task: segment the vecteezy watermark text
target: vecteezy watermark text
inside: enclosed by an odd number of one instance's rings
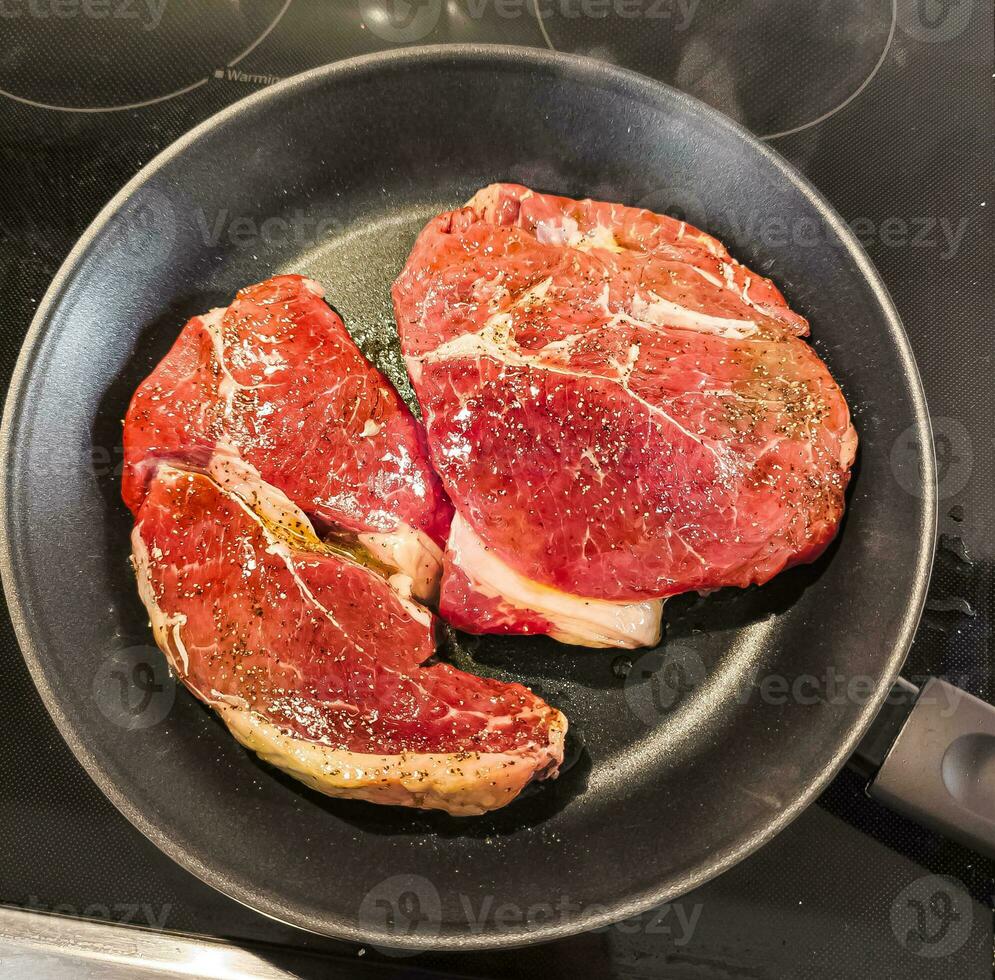
[[[413,946],[437,936],[442,925],[443,901],[437,888],[425,875],[399,874],[384,879],[366,893],[359,909],[359,921],[369,931],[388,936],[397,943],[387,942],[377,948],[392,955],[404,955],[411,952]],[[488,932],[500,934],[529,928],[576,921],[580,917],[598,917],[608,911],[606,907],[578,902],[567,894],[561,894],[548,900],[527,905],[498,900],[489,894],[479,898],[462,893],[454,896],[455,902],[447,903],[447,921],[455,918],[471,934],[479,935]],[[615,931],[627,935],[644,934],[660,937],[678,947],[686,946],[692,939],[703,910],[701,902],[670,902],[635,917],[596,928],[595,932]]]
[[[732,242],[755,242],[768,249],[786,248],[817,248],[836,234],[827,224],[808,215],[793,217],[761,209],[722,208],[706,207],[696,185],[678,180],[656,188],[636,201],[636,206],[670,215]],[[958,254],[966,238],[972,219],[968,214],[955,218],[948,215],[911,214],[874,217],[859,215],[846,222],[850,230],[865,248],[906,248],[935,252],[942,261],[952,259]]]
[[[263,216],[232,213],[229,209],[221,209],[213,213],[198,211],[194,214],[195,223],[204,245],[212,248],[224,245],[243,248],[260,246],[281,247],[291,244],[304,245],[315,244],[343,229],[340,216],[298,208],[286,214]]]
[[[560,19],[569,22],[583,19],[604,20],[611,18],[630,21],[643,20],[668,27],[676,32],[684,32],[691,26],[701,0],[461,0],[458,6],[458,16],[461,20],[480,21],[491,19],[510,21],[528,17],[547,23]],[[441,0],[359,0],[363,24],[380,39],[393,43],[411,43],[422,41],[436,29],[440,20],[449,9]]]
[[[676,31],[685,31],[690,26],[701,0],[465,0],[466,8],[471,18],[482,19],[491,8],[498,17],[510,19],[526,15],[536,15],[545,20],[560,17],[566,20],[576,20],[582,18],[602,20],[611,16],[631,20],[640,19],[669,22]]]
[[[118,924],[140,926],[156,930],[164,930],[172,910],[172,903],[165,903],[159,906],[144,902],[91,903],[84,905],[66,902],[46,903],[35,895],[29,895],[19,906],[25,910],[79,918],[99,919]]]
[[[110,19],[136,22],[145,31],[155,30],[161,22],[167,0],[0,0],[0,19],[69,20],[79,18],[98,20]]]
[[[626,673],[624,683],[624,697],[629,710],[646,725],[652,726],[663,718],[676,712],[702,689],[710,673],[702,659],[691,646],[679,642],[666,644],[661,650],[649,651],[634,661]],[[881,680],[871,675],[845,672],[828,664],[820,673],[801,673],[792,675],[760,668],[746,674],[737,680],[736,697],[741,704],[758,703],[774,706],[793,704],[804,706],[850,704],[864,705],[877,695]],[[940,685],[918,697],[926,704],[930,698],[942,699],[938,704],[940,715],[947,718],[956,711],[969,677],[946,676],[949,686]],[[887,703],[904,696],[893,690],[884,697]],[[921,687],[930,678],[923,676],[909,679]]]

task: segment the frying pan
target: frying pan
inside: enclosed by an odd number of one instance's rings
[[[886,291],[857,242],[826,202],[779,157],[725,117],[675,90],[602,63],[527,49],[447,46],[375,55],[318,69],[258,93],[202,124],[154,160],[111,201],[68,257],[39,309],[19,362],[4,416],[2,572],[19,640],[42,697],[66,740],[102,790],[137,827],[175,860],[222,892],[268,915],[327,936],[417,949],[510,946],[560,937],[636,914],[701,884],[769,840],[811,802],[853,751],[890,690],[910,644],[925,596],[933,553],[935,496],[929,419],[909,345]],[[254,759],[191,695],[174,687],[154,650],[127,561],[130,519],[119,499],[120,421],[132,390],[166,351],[184,320],[276,271],[303,271],[319,279],[370,357],[409,395],[395,340],[387,291],[423,222],[495,180],[669,210],[719,235],[742,262],[775,278],[795,308],[811,319],[814,341],[853,406],[862,443],[843,532],[819,563],[787,572],[764,588],[672,600],[661,649],[625,657],[533,639],[447,637],[442,653],[469,670],[521,680],[564,709],[573,724],[566,772],[500,811],[471,819],[323,798]]]

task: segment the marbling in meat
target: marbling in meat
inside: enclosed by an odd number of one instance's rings
[[[452,511],[428,462],[422,431],[395,391],[363,357],[335,312],[323,301],[321,285],[299,275],[278,276],[240,291],[230,306],[191,318],[166,356],[134,394],[124,428],[125,466],[122,495],[136,515],[150,478],[161,459],[195,468],[221,458],[239,459],[256,471],[261,480],[284,491],[321,528],[357,536],[366,549],[410,579],[416,596],[432,597],[441,571],[441,553]]]
[[[309,785],[331,795],[443,810],[459,815],[482,813],[510,802],[528,782],[555,776],[563,757],[566,718],[520,685],[476,678],[441,663],[425,663],[435,651],[435,618],[417,599],[436,594],[451,508],[429,464],[419,425],[384,378],[366,362],[336,315],[322,302],[320,286],[298,276],[281,276],[242,291],[229,308],[191,319],[168,355],[136,392],[125,421],[124,497],[135,516],[132,559],[157,641],[182,682],[218,713],[240,742]]]
[[[266,760],[325,794],[448,811],[458,815],[478,814],[507,804],[530,780],[554,776],[563,757],[564,716],[523,687],[466,675],[443,663],[425,664],[434,651],[431,613],[396,590],[361,558],[320,541],[305,515],[281,491],[258,484],[249,495],[242,473],[227,474],[231,462],[219,461],[208,476],[160,464],[148,481],[132,537],[134,566],[157,641],[181,681],[219,714],[235,738]]]
[[[516,185],[494,185],[479,192],[465,207],[437,216],[421,233],[392,292],[402,346],[426,423],[431,457],[457,512],[450,531],[440,610],[451,623],[473,632],[547,633],[574,644],[636,646],[657,641],[662,600],[678,592],[764,583],[786,567],[815,559],[834,537],[857,444],[845,399],[823,363],[807,343],[808,322],[790,310],[772,282],[737,263],[719,241],[683,222],[632,207],[544,195]]]

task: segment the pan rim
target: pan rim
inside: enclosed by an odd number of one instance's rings
[[[366,73],[384,67],[430,63],[526,64],[538,68],[556,67],[583,83],[603,80],[652,105],[662,94],[746,142],[801,193],[839,238],[873,292],[902,363],[915,418],[922,476],[919,540],[910,593],[891,653],[880,665],[881,678],[872,696],[864,702],[847,738],[837,748],[826,767],[760,831],[716,853],[711,860],[661,886],[648,889],[595,911],[586,911],[567,923],[545,924],[493,933],[475,932],[410,938],[412,951],[508,948],[559,939],[608,925],[671,900],[721,874],[781,832],[816,798],[846,762],[879,710],[906,657],[924,607],[934,555],[938,504],[931,428],[924,390],[908,337],[884,283],[853,233],[815,187],[775,151],[723,114],[691,96],[635,72],[590,58],[522,46],[470,44],[426,46],[374,53],[313,68],[253,94],[212,115],[159,153],[126,183],[101,210],[66,257],[47,290],[27,332],[9,386],[0,427],[0,574],[19,647],[48,713],[79,762],[110,801],[144,836],[182,867],[228,897],[276,921],[317,934],[359,943],[396,946],[394,936],[369,932],[343,919],[306,914],[275,901],[260,888],[237,882],[186,849],[130,801],[62,709],[62,703],[48,679],[44,653],[34,641],[31,611],[21,594],[11,511],[16,502],[14,440],[30,395],[28,383],[38,356],[52,332],[49,320],[67,286],[82,269],[93,243],[137,190],[188,147],[248,109],[284,99],[291,92],[331,78]]]

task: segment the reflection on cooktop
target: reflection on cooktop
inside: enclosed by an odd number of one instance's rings
[[[895,24],[895,0],[831,0],[817,4],[809,0],[637,0],[535,0],[548,44],[559,50],[595,56],[663,80],[706,101],[762,135],[780,134],[814,124],[850,100],[873,77],[890,43]]]

